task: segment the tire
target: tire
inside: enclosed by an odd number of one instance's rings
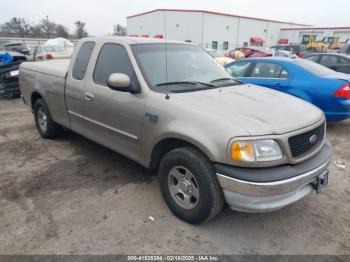
[[[44,100],[43,99],[39,99],[35,102],[34,107],[34,115],[36,127],[40,135],[44,138],[48,139],[52,139],[58,137],[62,132],[62,127],[53,121],[53,120],[50,113],[48,108]]]
[[[212,219],[220,213],[224,204],[223,193],[216,177],[216,173],[212,163],[205,155],[195,148],[189,147],[181,147],[173,150],[166,154],[161,161],[159,168],[159,182],[163,198],[174,215],[186,222],[193,224],[201,224],[207,222]]]

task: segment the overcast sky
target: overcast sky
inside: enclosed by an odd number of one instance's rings
[[[138,13],[160,8],[197,9],[229,13],[246,16],[250,16],[290,22],[294,22],[310,24],[318,26],[350,26],[350,19],[349,15],[350,7],[350,0],[314,0],[312,1],[302,0],[192,0],[95,0],[0,0],[0,8],[1,12],[0,21],[0,25],[14,17],[22,17],[27,19],[31,22],[37,22],[48,14],[50,20],[63,24],[73,30],[74,26],[74,21],[79,20],[86,22],[86,27],[89,33],[93,35],[104,35],[112,32],[114,24],[121,24],[126,25],[126,17]]]

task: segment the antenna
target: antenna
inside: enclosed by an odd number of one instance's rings
[[[165,9],[163,6],[163,23],[164,31],[165,47],[165,70],[166,78],[166,82],[168,82],[168,56],[167,39],[166,24],[166,20]],[[168,91],[167,89],[166,98],[167,99],[171,98],[169,96]]]

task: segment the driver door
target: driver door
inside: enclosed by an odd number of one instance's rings
[[[134,160],[138,159],[142,151],[140,144],[144,114],[144,109],[145,99],[144,94],[133,94],[129,92],[116,91],[111,89],[107,86],[107,82],[110,75],[114,73],[122,73],[127,75],[130,79],[131,85],[140,85],[136,76],[127,51],[125,47],[119,44],[111,43],[107,43],[102,46],[97,58],[95,67],[90,69],[92,78],[85,82],[84,93],[84,112],[86,127],[89,131],[88,134],[93,140],[110,148]]]

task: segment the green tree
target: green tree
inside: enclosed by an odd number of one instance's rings
[[[31,37],[38,38],[43,37],[43,33],[40,25],[33,25],[30,27],[30,31],[29,33]]]
[[[5,23],[5,24],[1,26],[1,34],[6,36],[23,37],[28,36],[30,32],[30,25],[24,18],[14,17],[9,21]]]
[[[123,25],[118,24],[116,25],[114,25],[113,28],[113,35],[118,36],[125,36],[127,35],[127,31],[126,27],[121,26]]]
[[[56,32],[56,23],[53,22],[49,20],[48,16],[45,17],[47,18],[42,19],[39,24],[40,28],[41,28],[42,32],[45,36],[45,37],[50,38],[54,36],[55,36]]]
[[[88,34],[85,28],[86,23],[83,22],[79,20],[75,22],[76,30],[75,29],[75,34],[76,38],[80,39],[84,37],[87,37],[88,35]]]
[[[56,37],[59,37],[68,38],[69,35],[68,28],[60,24],[58,24],[55,29]]]

